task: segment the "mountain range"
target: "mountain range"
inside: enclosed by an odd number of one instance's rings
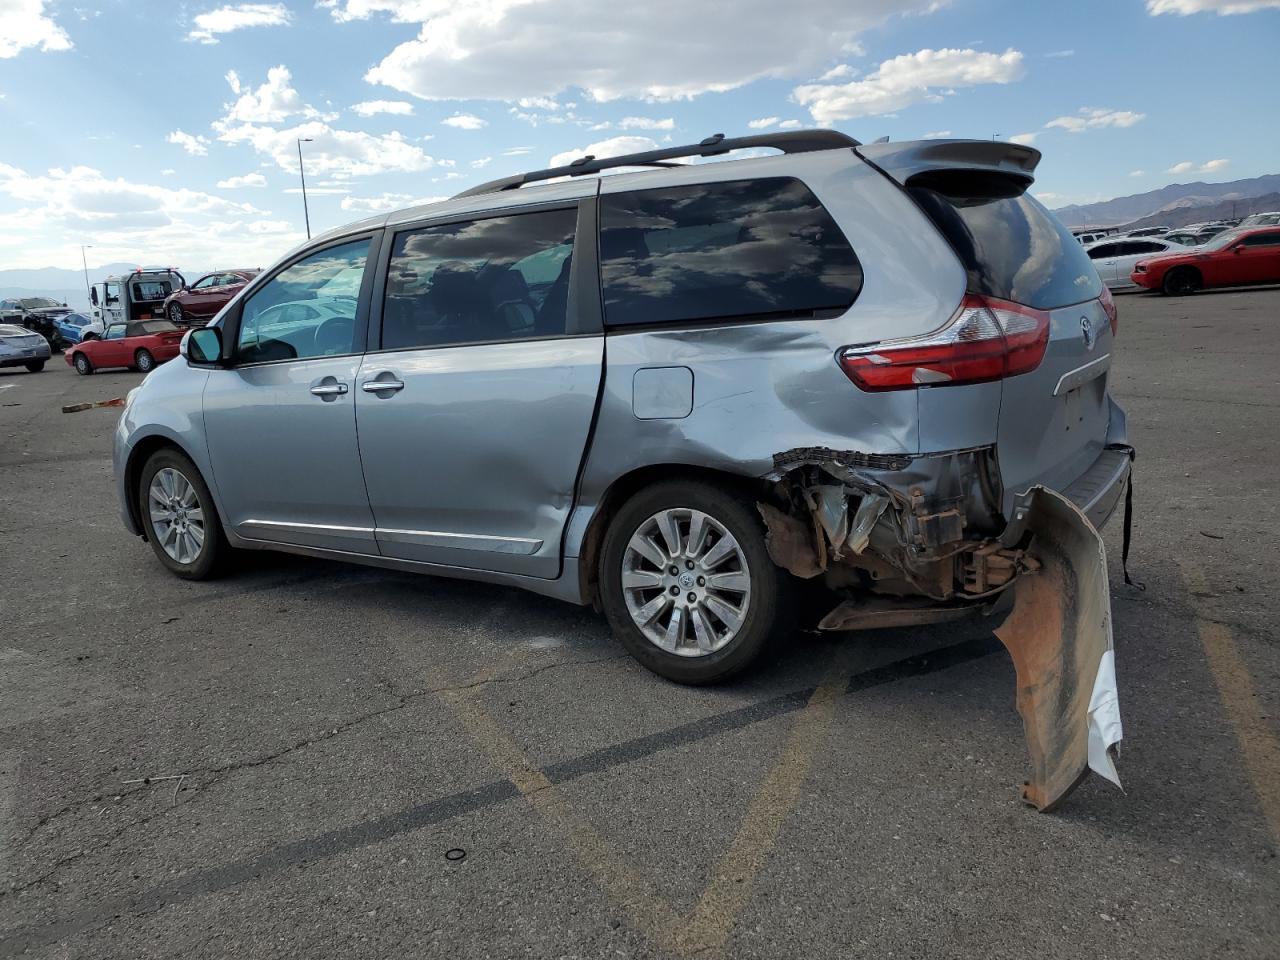
[[[1231,201],[1236,203],[1234,216],[1242,216],[1265,209],[1270,210],[1276,206],[1255,207],[1250,200],[1280,191],[1280,173],[1222,183],[1197,182],[1182,184],[1173,184],[1151,191],[1084,205],[1070,205],[1054,209],[1054,213],[1069,227],[1132,225],[1134,221],[1167,213],[1167,217],[1156,217],[1154,222],[1175,227],[1194,221],[1212,219],[1216,216],[1232,216]],[[1210,215],[1199,209],[1211,206],[1218,208],[1225,206],[1227,212]]]

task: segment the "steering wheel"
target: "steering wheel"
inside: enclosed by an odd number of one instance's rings
[[[354,328],[354,317],[335,316],[324,321],[316,330],[314,337],[314,349],[317,355],[338,355],[351,352],[353,346]]]

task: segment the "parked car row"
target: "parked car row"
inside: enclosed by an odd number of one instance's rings
[[[1129,278],[1134,286],[1149,290],[1158,290],[1167,295],[1187,295],[1202,288],[1280,283],[1280,227],[1245,228],[1241,227],[1223,233],[1199,247],[1168,251],[1163,255],[1140,259],[1134,265]]]
[[[51,355],[51,349],[48,341],[38,334],[15,324],[0,323],[0,368],[22,366],[32,373],[40,372]]]
[[[26,297],[0,300],[0,324],[12,325],[32,331],[44,337],[51,347],[56,348],[59,341],[56,326],[59,320],[73,311],[66,304],[47,297]]]

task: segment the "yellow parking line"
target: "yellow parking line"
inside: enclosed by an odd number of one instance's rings
[[[722,951],[737,920],[751,896],[755,878],[765,864],[783,824],[797,805],[814,755],[828,727],[837,702],[848,684],[846,656],[838,656],[806,705],[794,721],[783,750],[754,797],[734,839],[716,866],[713,876],[690,917],[684,921],[676,939],[684,954]]]
[[[1246,770],[1264,814],[1273,842],[1280,846],[1280,743],[1258,712],[1258,700],[1251,675],[1230,628],[1221,623],[1198,616],[1196,625],[1217,690],[1240,747]],[[1193,561],[1178,560],[1185,584],[1192,594],[1209,592],[1203,572]]]
[[[847,658],[842,655],[831,665],[823,681],[793,723],[784,748],[750,804],[737,833],[690,917],[682,917],[670,903],[653,892],[658,885],[630,865],[524,754],[519,747],[471,696],[471,690],[446,691],[442,697],[454,710],[473,740],[488,754],[557,835],[567,843],[611,900],[627,913],[633,927],[666,951],[688,957],[720,953],[751,894],[755,877],[762,868],[782,826],[798,802],[812,760],[847,681]],[[498,676],[511,659],[510,653],[504,663],[481,671],[468,682],[473,685]]]
[[[677,915],[669,905],[651,892],[652,884],[626,863],[585,818],[580,815],[538,768],[529,762],[520,749],[487,713],[464,692],[449,692],[443,696],[454,709],[475,742],[492,758],[560,839],[568,844],[615,904],[627,912],[634,927],[668,950],[677,948],[668,934],[677,927]]]

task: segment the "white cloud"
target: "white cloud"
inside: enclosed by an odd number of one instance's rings
[[[627,116],[618,121],[617,125],[619,129],[659,130],[668,131],[674,129],[675,124],[673,118],[656,119],[633,116]]]
[[[722,5],[681,0],[656,0],[613,7],[604,19],[595,0],[321,0],[339,22],[385,15],[397,22],[421,24],[418,36],[395,47],[365,75],[366,80],[429,100],[515,100],[555,96],[577,87],[599,102],[619,99],[672,100],[731,90],[762,78],[795,79],[811,76],[838,57],[857,53],[856,36],[898,14],[924,13],[939,5],[933,0],[807,0],[802,13],[781,14],[773,0],[738,0],[727,17]],[[548,55],[548,51],[569,51],[572,55]]]
[[[394,193],[384,193],[378,196],[368,197],[347,196],[339,203],[342,210],[351,212],[372,213],[386,212],[420,205],[439,202],[449,198],[442,196],[415,198],[412,194]]]
[[[781,122],[778,126],[778,130],[792,130],[801,128],[803,125],[800,120],[790,119]]]
[[[216,187],[224,189],[233,189],[245,187],[261,187],[266,185],[266,177],[260,173],[252,172],[241,176],[233,176],[217,182]]]
[[[507,149],[502,152],[502,155],[508,157],[521,156],[526,155],[532,152],[532,148],[530,147],[519,146]]]
[[[41,266],[57,261],[91,234],[97,255],[104,261],[192,263],[235,262],[269,263],[302,238],[300,221],[296,228],[257,236],[254,225],[268,219],[269,214],[247,203],[240,203],[206,193],[106,177],[100,171],[88,167],[56,168],[39,175],[0,163],[0,196],[16,203],[16,211],[0,215],[0,233],[18,233],[27,238],[20,255],[6,255],[8,266]]]
[[[172,168],[166,168],[161,170],[161,175],[166,176],[170,176],[175,174],[176,170]]]
[[[858,71],[848,64],[840,64],[824,72],[818,79],[819,82],[828,82],[841,79],[851,78],[857,75]]]
[[[448,126],[463,130],[468,130],[472,131],[477,130],[487,125],[487,121],[474,115],[462,113],[457,113],[450,117],[443,119],[441,123]]]
[[[1266,9],[1280,8],[1280,0],[1147,0],[1146,8],[1150,15],[1174,14],[1184,16],[1204,12],[1211,12],[1222,15],[1244,14]]]
[[[952,131],[948,130],[941,130],[939,131],[933,131],[923,134],[921,139],[942,139],[952,137]]]
[[[490,155],[471,161],[471,166],[476,169],[481,169],[490,164],[493,158]]]
[[[747,125],[750,129],[759,130],[766,129],[777,124],[780,118],[774,116],[756,119],[748,121]]]
[[[351,108],[353,112],[362,117],[367,117],[380,114],[401,115],[409,115],[413,113],[413,105],[406,101],[378,100],[371,100],[354,104]]]
[[[187,39],[207,44],[219,43],[218,35],[250,27],[285,25],[291,22],[291,15],[282,3],[247,3],[220,7],[194,17],[195,28],[189,33]]]
[[[45,0],[0,0],[0,59],[12,58],[25,49],[38,47],[42,52],[66,51],[72,48],[72,43],[65,31],[52,19],[44,14]]]
[[[590,144],[585,147],[555,154],[549,161],[549,166],[554,167],[566,165],[588,154],[598,158],[617,156],[656,149],[658,145],[655,141],[647,137],[637,136],[619,136]]]
[[[1046,53],[1044,56],[1048,58],[1065,58],[1074,56],[1076,50],[1070,49],[1065,49]]]
[[[1013,135],[1009,137],[1009,141],[1017,144],[1028,145],[1033,144],[1039,133],[1031,132]]]
[[[247,123],[279,123],[293,116],[302,115],[311,118],[320,118],[321,112],[305,103],[291,83],[291,73],[287,67],[280,65],[268,69],[266,81],[255,90],[245,87],[233,70],[226,78],[233,92],[239,95],[237,100],[229,106],[224,121]]]
[[[1001,54],[979,52],[972,49],[926,49],[887,60],[865,79],[842,84],[806,84],[794,88],[796,101],[808,107],[815,121],[825,123],[865,116],[888,114],[924,100],[937,102],[955,88],[987,84],[1006,84],[1020,79],[1024,73],[1022,53],[1011,49]]]
[[[1060,128],[1072,133],[1080,133],[1086,130],[1107,127],[1127,128],[1145,119],[1146,114],[1129,111],[1116,111],[1104,108],[1087,108],[1080,108],[1078,115],[1069,115],[1056,118],[1045,124],[1045,128]]]
[[[323,113],[305,102],[291,83],[291,73],[283,65],[268,70],[267,81],[255,90],[247,90],[237,78],[229,78],[233,91],[241,89],[239,98],[227,107],[227,113],[212,124],[220,141],[231,144],[247,144],[260,154],[270,157],[280,169],[295,173],[297,167],[297,139],[312,140],[304,149],[306,168],[318,176],[363,176],[393,171],[416,172],[434,167],[435,160],[397,131],[381,135],[332,128],[328,123],[336,115]],[[287,127],[279,125],[298,117],[303,121]]]
[[[202,156],[207,155],[208,139],[200,135],[193,135],[177,129],[167,135],[166,142],[181,146],[189,154],[195,156]]]
[[[1213,159],[1198,165],[1191,161],[1182,161],[1173,165],[1164,172],[1170,174],[1201,173],[1211,173],[1219,171],[1226,167],[1231,162],[1227,159]]]
[[[548,111],[553,111],[559,109],[559,105],[555,99],[550,97],[522,97],[517,100],[517,105],[521,108],[526,110],[533,109],[540,109]]]
[[[285,128],[251,124],[223,127],[218,140],[229,143],[246,143],[259,153],[271,157],[282,171],[296,172],[298,161],[296,140],[301,139],[313,141],[304,145],[305,168],[319,176],[342,174],[364,176],[396,171],[413,172],[429,169],[435,165],[435,160],[397,131],[382,135],[372,135],[364,132],[335,129],[323,121],[313,120]]]
[[[1141,177],[1146,175],[1145,170],[1137,169],[1129,172],[1128,176],[1133,177]]]

